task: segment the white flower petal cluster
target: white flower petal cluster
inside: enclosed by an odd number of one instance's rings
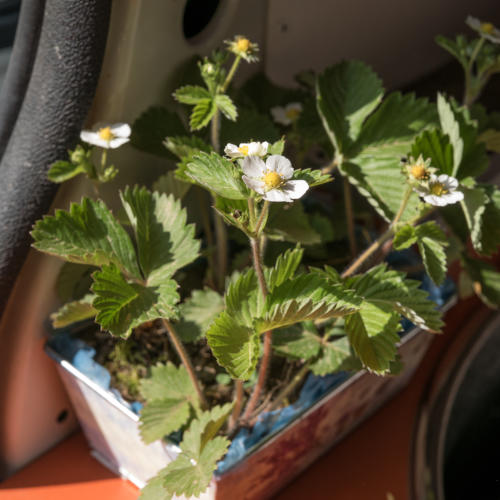
[[[248,143],[241,143],[237,146],[229,142],[224,149],[226,155],[231,158],[239,158],[249,156],[258,156],[262,157],[266,155],[268,151],[269,146],[269,142],[252,142]]]
[[[468,16],[466,20],[466,24],[471,28],[477,32],[480,36],[496,44],[500,44],[500,30],[492,24],[488,22],[483,22],[478,19],[471,16]]]
[[[294,170],[289,159],[281,155],[270,155],[265,162],[257,156],[249,156],[245,157],[242,167],[244,174],[242,178],[246,185],[251,189],[262,195],[264,200],[275,202],[290,202],[303,196],[309,188],[308,182],[301,180],[291,180]]]
[[[97,126],[92,130],[83,130],[80,134],[80,139],[87,143],[107,149],[115,149],[126,143],[130,140],[131,129],[129,125],[125,123],[117,123],[115,124],[101,124]]]
[[[438,176],[432,175],[427,183],[423,183],[413,189],[424,199],[424,201],[434,206],[444,206],[456,203],[464,199],[464,196],[462,192],[457,190],[459,183],[457,179],[444,174]]]
[[[271,108],[271,113],[273,118],[275,122],[286,126],[291,124],[297,120],[299,116],[303,109],[302,104],[297,102],[292,102],[283,107],[278,106]]]

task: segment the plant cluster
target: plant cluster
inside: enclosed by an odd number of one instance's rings
[[[299,74],[297,90],[280,89],[258,75],[236,90],[230,85],[241,61],[254,62],[259,47],[241,35],[226,43],[227,47],[198,62],[197,82],[179,87],[172,95],[180,105],[177,113],[157,106],[146,111],[134,124],[98,125],[94,131],[82,131],[82,144],[69,154],[70,160],[52,165],[48,176],[57,183],[83,173],[98,186],[116,176],[118,169],[107,165],[106,151],[130,141],[136,148],[164,157],[167,165],[177,164],[156,182],[154,192],[144,187],[127,187],[119,193],[124,215],[119,219],[102,200],[86,198],[37,222],[32,233],[35,248],[77,265],[70,269],[91,286],[78,286],[78,296],[52,316],[56,327],[93,317],[102,329],[125,339],[143,322],[158,320],[180,360],[151,367],[151,377],[140,383],[146,404],[141,413],[140,430],[145,443],[160,439],[182,429],[181,454],[148,483],[140,498],[151,499],[198,495],[205,489],[238,428],[252,425],[261,413],[281,406],[309,371],[321,376],[341,370],[366,369],[379,375],[398,372],[397,347],[403,317],[431,333],[442,330],[441,314],[417,281],[382,261],[390,246],[399,251],[416,245],[426,272],[437,286],[444,282],[451,261],[460,261],[460,290],[476,292],[488,305],[499,306],[500,278],[493,265],[477,257],[495,254],[500,242],[500,191],[479,179],[488,166],[487,148],[498,152],[500,134],[498,117],[474,103],[491,75],[500,70],[500,38],[495,27],[469,19],[480,38],[437,39],[440,44],[457,57],[465,72],[466,87],[463,105],[440,93],[436,103],[401,92],[386,93],[373,69],[358,61],[343,61],[318,74]],[[234,397],[231,403],[214,406],[207,398],[185,346],[207,343],[219,366],[231,377]],[[265,384],[269,368],[274,357],[285,358],[294,375],[277,394]],[[199,288],[179,288],[178,280],[191,271],[199,276],[204,275]],[[95,147],[101,152],[100,165],[93,164]]]

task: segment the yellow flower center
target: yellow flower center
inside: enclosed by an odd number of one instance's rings
[[[112,132],[110,128],[111,127],[106,127],[99,129],[98,134],[101,139],[108,142],[112,140],[115,136]]]
[[[485,33],[489,34],[493,33],[494,29],[494,28],[493,24],[487,22],[481,24],[481,31]]]
[[[433,195],[441,196],[446,194],[449,192],[448,191],[442,183],[437,182],[433,184],[432,184],[430,188],[430,193]]]
[[[242,155],[247,156],[249,151],[249,147],[246,145],[239,147],[238,150]]]
[[[300,114],[300,110],[296,108],[292,108],[292,109],[287,110],[285,114],[288,119],[292,121],[292,122],[296,120]]]
[[[248,51],[250,48],[251,42],[246,38],[239,38],[236,42],[236,49],[241,52],[248,52]]]
[[[424,179],[428,177],[428,173],[424,165],[420,164],[416,164],[412,166],[411,167],[410,172],[413,178],[420,180]]]
[[[262,180],[268,190],[273,189],[278,187],[282,184],[283,180],[281,176],[276,172],[272,171],[268,171],[262,178]]]

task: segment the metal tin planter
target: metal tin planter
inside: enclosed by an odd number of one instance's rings
[[[262,499],[270,496],[279,490],[327,450],[373,413],[407,384],[430,344],[433,335],[414,327],[402,339],[399,346],[399,353],[404,364],[404,371],[397,376],[381,377],[362,371],[355,374],[326,394],[312,406],[297,417],[284,428],[270,435],[252,448],[244,458],[220,475],[215,474],[210,487],[200,498],[221,500],[240,499]],[[49,346],[45,349],[58,364],[58,369],[71,399],[83,429],[92,449],[92,454],[107,467],[141,487],[173,458],[169,445],[157,442],[149,445],[143,443],[138,432],[138,416],[118,401],[112,393],[104,390],[76,369]]]

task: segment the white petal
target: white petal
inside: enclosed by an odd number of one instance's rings
[[[429,194],[430,195],[426,195],[423,197],[426,202],[429,203],[434,206],[443,206],[448,205],[444,196],[440,196]]]
[[[283,125],[289,125],[291,124],[291,120],[286,116],[286,112],[284,108],[279,106],[271,108],[271,114],[275,122],[276,122]]]
[[[268,144],[267,142],[262,143],[258,142],[252,142],[248,144],[246,144],[248,147],[248,155],[266,156],[267,152]]]
[[[306,193],[309,188],[309,186],[307,182],[303,180],[291,180],[284,185],[282,189],[293,199],[297,199],[302,197]]]
[[[243,171],[247,176],[254,177],[259,177],[263,176],[266,169],[266,165],[263,160],[256,156],[245,156],[242,167]]]
[[[297,111],[301,112],[303,109],[302,104],[298,102],[291,102],[293,103],[289,103],[285,108],[285,112],[293,111]]]
[[[481,23],[479,19],[471,16],[469,15],[466,20],[466,24],[470,27],[475,30],[480,30],[481,26]]]
[[[87,130],[83,130],[80,134],[80,139],[85,142],[91,144],[95,144],[95,140],[99,139],[98,133]]]
[[[274,189],[267,191],[264,196],[264,199],[273,202],[291,202],[292,200],[287,194],[286,192],[280,189]]]
[[[267,170],[276,172],[285,179],[289,179],[292,177],[294,170],[291,165],[290,160],[285,157],[281,155],[270,155],[266,161]]]
[[[265,186],[264,182],[263,182],[258,179],[248,177],[244,175],[243,174],[242,179],[246,186],[260,194],[264,194],[265,192],[264,186]]]
[[[110,129],[113,134],[118,137],[123,138],[127,138],[129,137],[131,133],[131,129],[129,125],[125,123],[118,123],[110,125]]]
[[[109,143],[109,148],[113,149],[117,148],[126,143],[129,142],[130,139],[127,137],[118,137],[114,139],[112,139]]]
[[[242,155],[238,148],[235,144],[229,143],[225,146],[224,151],[224,153],[229,157],[234,158],[241,157]]]
[[[449,204],[452,204],[462,200],[464,199],[464,195],[463,192],[459,191],[455,191],[451,193],[450,192],[447,196],[446,194],[447,203]]]

